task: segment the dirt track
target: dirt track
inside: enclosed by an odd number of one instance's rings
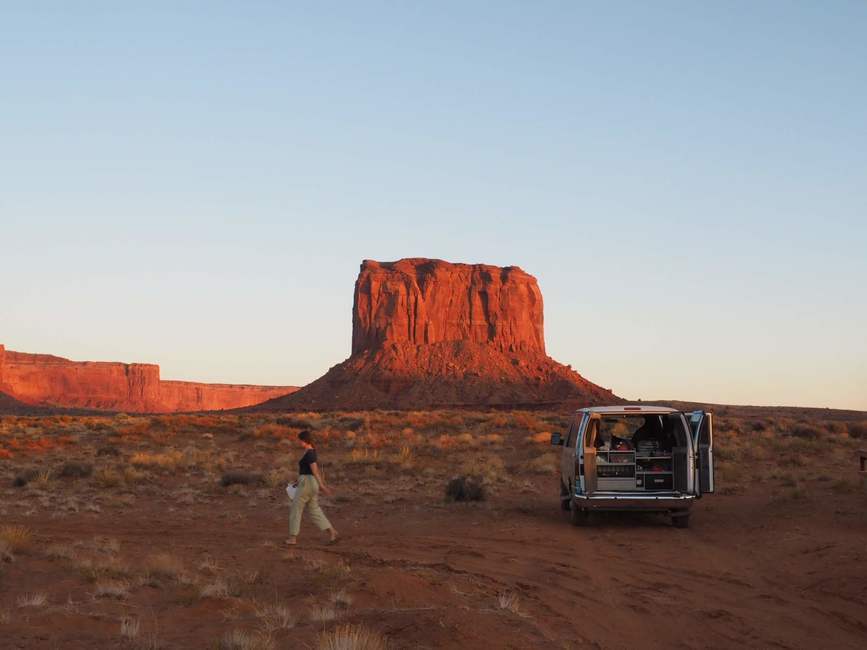
[[[573,529],[554,506],[548,480],[540,479],[525,492],[475,505],[415,504],[407,490],[391,505],[372,497],[350,496],[324,506],[345,537],[338,546],[323,546],[309,525],[303,531],[301,547],[287,552],[279,545],[285,536],[285,522],[279,499],[252,509],[240,498],[170,511],[162,497],[140,498],[135,507],[111,516],[83,513],[60,520],[28,521],[40,540],[69,543],[98,534],[117,538],[125,558],[141,557],[155,549],[172,552],[191,564],[209,556],[225,567],[259,572],[254,589],[302,610],[333,579],[351,592],[354,600],[341,619],[377,627],[398,647],[582,647],[623,648],[652,647],[862,648],[867,637],[867,517],[864,494],[845,495],[835,507],[807,499],[798,501],[742,496],[715,496],[698,503],[690,530],[672,529],[663,518],[650,515],[611,515],[589,529]],[[5,647],[125,647],[117,637],[117,618],[104,611],[90,616],[92,586],[70,577],[68,570],[34,552],[7,565],[0,586],[0,604],[23,591],[47,591],[55,608],[8,625]],[[224,628],[245,620],[242,610],[232,614],[231,602],[167,594],[166,588],[144,587],[116,607],[118,617],[133,606],[154,621],[162,648],[212,647]],[[312,646],[323,623],[301,622],[278,639],[277,647]],[[518,594],[517,612],[499,607],[498,594]]]

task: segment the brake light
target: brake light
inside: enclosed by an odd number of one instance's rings
[[[631,406],[624,407],[625,412],[626,411],[640,411],[641,409],[641,407],[635,406],[629,407]]]

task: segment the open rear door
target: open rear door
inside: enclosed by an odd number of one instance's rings
[[[711,412],[695,411],[688,414],[693,444],[696,456],[696,495],[714,492],[713,438],[713,416]]]

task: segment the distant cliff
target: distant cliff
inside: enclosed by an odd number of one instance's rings
[[[619,398],[547,356],[545,351],[542,295],[535,277],[514,266],[501,267],[479,264],[458,264],[432,259],[409,258],[393,262],[363,261],[355,285],[352,322],[353,326],[351,356],[296,393],[269,401],[257,408],[276,410],[404,408],[468,405],[503,406],[569,402],[586,405],[618,402]]]
[[[293,392],[296,387],[286,387],[199,383],[161,380],[159,366],[152,364],[131,364],[112,362],[77,362],[51,355],[22,353],[8,350],[0,344],[0,391],[23,405],[119,411],[134,413],[160,413],[234,409],[253,405]]]

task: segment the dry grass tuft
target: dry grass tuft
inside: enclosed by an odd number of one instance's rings
[[[45,555],[52,559],[63,559],[70,560],[76,557],[76,552],[73,546],[68,544],[54,543],[45,548]]]
[[[499,608],[517,614],[521,614],[519,595],[513,592],[501,592],[497,598],[497,603]]]
[[[269,634],[257,633],[240,630],[234,630],[225,635],[221,640],[218,646],[220,650],[271,650],[275,647],[275,643]]]
[[[132,617],[125,617],[121,619],[120,633],[123,638],[131,640],[134,640],[138,637],[140,629],[140,620]]]
[[[95,582],[111,579],[129,578],[133,573],[128,566],[122,563],[117,558],[111,557],[109,558],[85,558],[78,561],[76,567],[88,581]]]
[[[339,626],[327,632],[323,632],[318,639],[318,650],[384,650],[388,647],[386,639],[378,633],[363,626],[346,624]]]
[[[337,617],[337,612],[335,608],[329,605],[318,605],[311,607],[309,613],[309,619],[314,622],[327,622],[335,620]]]
[[[294,627],[297,621],[289,608],[284,605],[275,602],[274,604],[262,605],[257,604],[255,608],[255,616],[261,620],[263,627],[268,633],[283,629],[290,629]]]
[[[338,609],[348,609],[351,605],[354,598],[343,589],[331,593],[329,599]]]
[[[211,582],[202,586],[199,591],[201,598],[225,599],[229,597],[229,592],[228,585],[225,580],[218,578]]]
[[[0,542],[4,543],[11,552],[20,552],[29,548],[32,544],[32,532],[26,526],[20,525],[5,525],[0,528]]]
[[[16,599],[16,603],[19,608],[36,608],[45,606],[47,603],[47,595],[43,593],[31,593],[27,594],[23,594]]]
[[[100,580],[95,584],[94,596],[97,598],[104,598],[123,599],[128,595],[129,589],[129,584],[123,581],[107,580]]]

